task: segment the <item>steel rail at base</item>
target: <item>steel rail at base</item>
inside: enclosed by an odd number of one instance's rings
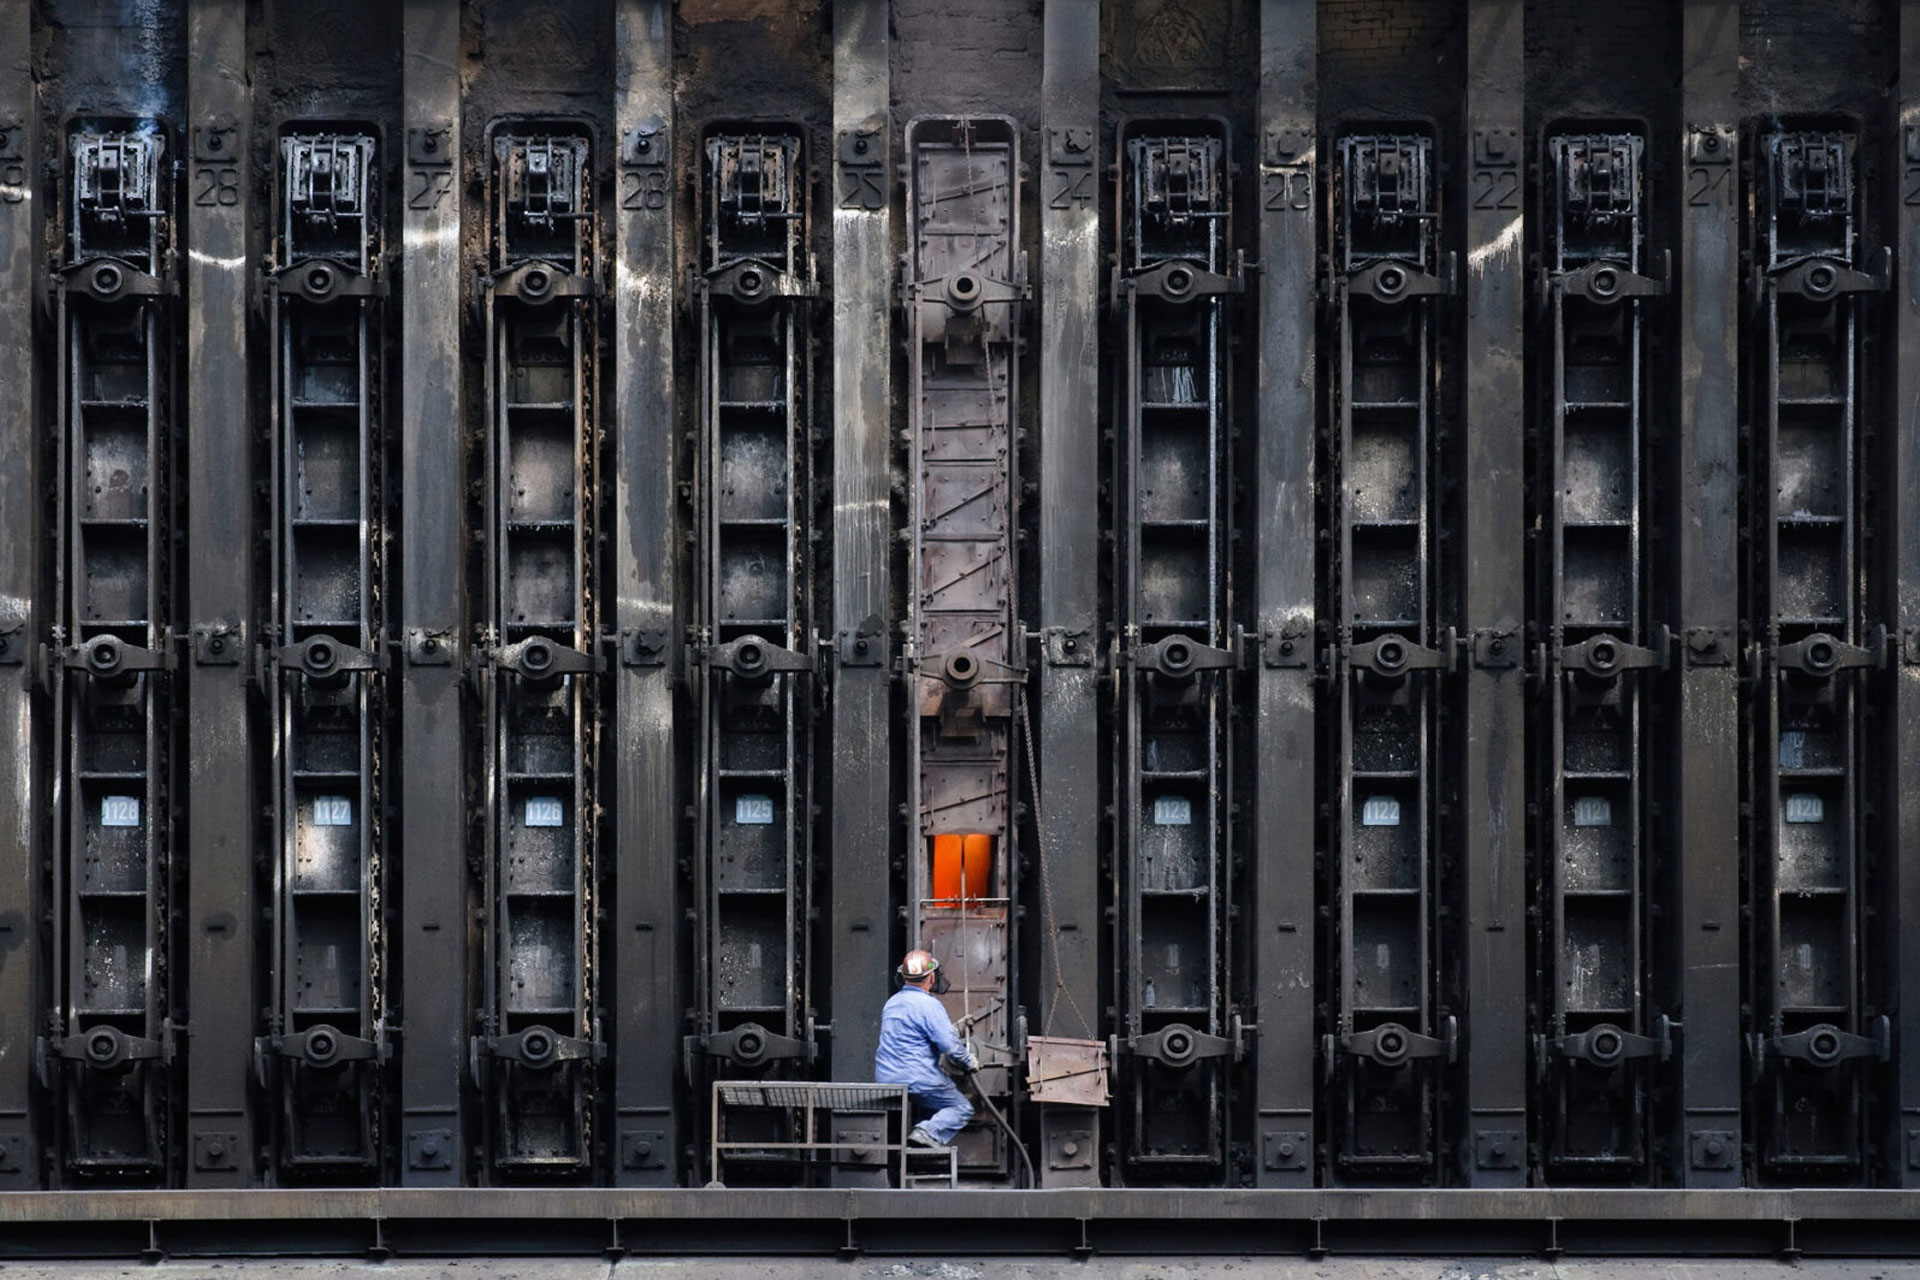
[[[1585,1257],[1920,1258],[1920,1193],[1904,1191],[1394,1190],[1253,1191],[1068,1189],[1036,1192],[817,1190],[428,1189],[424,1188],[227,1192],[25,1192],[0,1195],[0,1261],[65,1258],[508,1256],[982,1254],[1009,1255],[1333,1255]]]

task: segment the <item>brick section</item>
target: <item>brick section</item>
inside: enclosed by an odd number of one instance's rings
[[[920,114],[1008,114],[1025,124],[1037,121],[1042,74],[1042,33],[1039,6],[995,0],[897,0],[893,7],[893,98],[897,126]]]
[[[1419,115],[1452,110],[1464,69],[1461,45],[1465,14],[1461,0],[1323,0],[1319,7],[1319,77],[1323,95],[1323,117],[1336,117],[1354,113]]]
[[[1678,79],[1679,7],[1668,0],[1613,0],[1597,4],[1589,0],[1531,0],[1526,9],[1527,105],[1529,122],[1535,131],[1560,118],[1583,115],[1634,115],[1658,119]]]
[[[1884,89],[1894,76],[1899,44],[1893,6],[1880,0],[1748,0],[1741,5],[1742,106],[1753,115],[1840,111],[1869,116],[1884,110]]]

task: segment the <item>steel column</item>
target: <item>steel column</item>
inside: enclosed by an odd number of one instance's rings
[[[187,433],[187,619],[192,629],[188,663],[187,864],[188,995],[186,1180],[191,1187],[240,1187],[257,1181],[249,1083],[257,997],[254,940],[255,749],[249,689],[256,634],[253,608],[252,371],[249,349],[252,106],[248,79],[247,6],[240,0],[202,0],[189,6],[186,267],[188,310]]]
[[[613,415],[614,620],[618,635],[613,674],[613,796],[617,821],[614,849],[614,922],[602,952],[612,972],[602,986],[609,1016],[606,1034],[613,1059],[614,1133],[609,1151],[615,1183],[633,1186],[674,1186],[680,1162],[676,1103],[685,1002],[681,916],[684,899],[679,860],[684,832],[675,692],[681,670],[684,622],[677,604],[683,566],[678,534],[678,460],[673,337],[678,295],[674,235],[678,187],[673,180],[672,7],[668,0],[621,0],[615,11],[615,109],[618,185],[614,224]]]
[[[1263,0],[1260,12],[1261,61],[1256,145],[1259,180],[1256,433],[1251,490],[1254,628],[1246,660],[1254,664],[1252,831],[1247,860],[1251,875],[1249,1018],[1258,1026],[1253,1073],[1255,1181],[1262,1187],[1305,1187],[1314,1184],[1315,1019],[1314,977],[1318,917],[1314,892],[1317,823],[1314,628],[1317,587],[1316,514],[1318,198],[1317,111],[1317,6],[1314,0]]]
[[[834,0],[833,329],[833,678],[829,749],[831,834],[826,871],[831,888],[828,943],[832,1026],[831,1079],[870,1079],[881,1007],[888,995],[889,955],[897,938],[890,913],[894,881],[891,858],[898,829],[890,803],[893,745],[889,709],[894,638],[890,567],[889,428],[892,398],[891,286],[895,272],[889,117],[889,9],[884,0]]]
[[[464,490],[461,248],[460,27],[457,9],[425,0],[410,0],[404,12],[402,53],[404,146],[400,252],[401,364],[398,393],[400,456],[399,644],[394,655],[400,698],[398,869],[400,904],[396,1014],[401,1026],[399,1180],[406,1186],[459,1186],[467,1145],[461,1110],[468,1032],[469,871],[464,732]]]
[[[1914,193],[1920,181],[1920,0],[1902,0],[1899,10],[1901,50],[1894,142],[1898,150],[1898,205],[1886,202],[1893,215],[1888,234],[1896,261],[1892,323],[1896,350],[1895,389],[1885,431],[1890,463],[1881,469],[1880,541],[1889,562],[1874,567],[1888,575],[1894,648],[1885,722],[1888,728],[1886,776],[1890,791],[1883,809],[1880,850],[1894,914],[1883,922],[1884,935],[1895,940],[1889,949],[1899,1030],[1894,1048],[1897,1065],[1890,1110],[1893,1131],[1885,1136],[1890,1181],[1904,1187],[1920,1186],[1920,788],[1912,781],[1920,775],[1920,361],[1910,357],[1920,346],[1920,200]]]
[[[39,295],[38,240],[44,217],[37,215],[38,103],[31,71],[31,0],[3,0],[0,5],[0,141],[0,277],[6,292],[0,306],[0,367],[9,370],[10,391],[0,411],[0,453],[13,461],[0,471],[0,526],[9,532],[0,542],[0,814],[0,970],[0,1044],[29,1046],[40,1027],[38,895],[42,819],[47,806],[39,787],[42,756],[28,653],[47,619],[38,596],[41,532],[39,381],[33,356],[33,323]],[[39,1136],[31,1115],[30,1055],[18,1054],[0,1070],[0,1190],[32,1189],[40,1184]]]
[[[1678,737],[1670,810],[1677,814],[1668,884],[1679,889],[1665,971],[1676,976],[1669,997],[1682,1025],[1677,1083],[1682,1119],[1671,1150],[1675,1180],[1692,1187],[1740,1185],[1741,1120],[1738,694],[1734,630],[1737,611],[1737,380],[1739,229],[1737,150],[1738,11],[1732,0],[1695,0],[1682,14],[1681,162],[1684,166],[1677,280],[1679,335],[1678,457],[1671,468],[1677,555],[1672,606],[1681,640],[1675,731]]]
[[[1098,337],[1095,316],[1099,286],[1099,5],[1097,0],[1059,0],[1045,7],[1043,38],[1043,166],[1040,241],[1040,553],[1047,568],[1040,576],[1040,660],[1036,770],[1040,942],[1038,1004],[1028,1011],[1030,1026],[1042,1035],[1086,1038],[1099,1036],[1100,801],[1097,721],[1098,495]],[[1055,1105],[1041,1109],[1040,1184],[1051,1187],[1099,1185],[1100,1110]]]
[[[1525,584],[1520,548],[1524,537],[1524,312],[1526,275],[1522,132],[1523,6],[1515,0],[1469,0],[1467,43],[1466,325],[1462,364],[1464,469],[1459,480],[1464,529],[1460,618],[1464,641],[1464,739],[1458,783],[1465,899],[1454,944],[1464,952],[1466,1014],[1461,1059],[1467,1113],[1456,1151],[1466,1181],[1475,1186],[1522,1186],[1526,1179],[1526,990],[1527,962],[1523,631]]]

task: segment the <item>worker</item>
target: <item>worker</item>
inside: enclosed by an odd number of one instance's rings
[[[927,950],[909,950],[896,972],[903,985],[884,1005],[875,1062],[876,1082],[907,1085],[916,1108],[932,1114],[912,1128],[907,1141],[912,1145],[936,1148],[946,1147],[971,1118],[975,1110],[940,1065],[943,1058],[958,1070],[971,1071],[978,1065],[957,1034],[947,1012],[934,993],[940,963]]]

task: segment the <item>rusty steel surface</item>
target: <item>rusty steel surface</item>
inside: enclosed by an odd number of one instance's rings
[[[1920,1257],[1911,1187],[1920,1181],[1920,572],[1920,4],[1913,0],[1100,0],[311,0],[0,0],[0,1271],[20,1258],[485,1254],[1082,1256],[1140,1253],[1586,1257]],[[944,1002],[981,1064],[950,1190],[919,1178],[897,1104],[775,1102],[868,1082],[890,973],[912,945],[943,960]]]

